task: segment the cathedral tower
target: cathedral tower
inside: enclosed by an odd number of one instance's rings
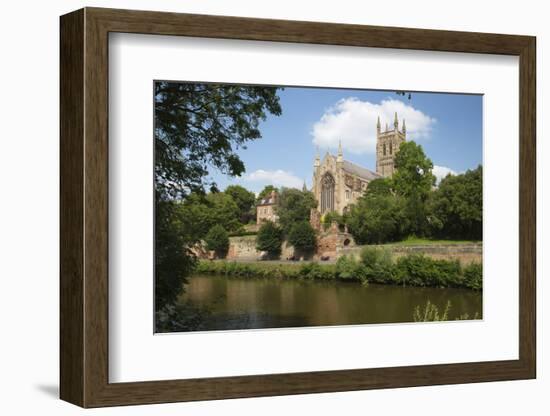
[[[376,160],[376,173],[384,177],[390,177],[393,175],[395,168],[395,156],[400,146],[406,139],[406,131],[405,120],[403,120],[403,126],[401,132],[399,129],[399,125],[397,113],[395,113],[393,129],[389,129],[387,123],[385,131],[381,131],[380,119],[378,116],[377,127]]]

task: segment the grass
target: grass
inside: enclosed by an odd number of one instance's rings
[[[415,237],[408,237],[407,239],[397,242],[388,243],[383,245],[401,246],[418,245],[442,245],[457,244],[455,245],[464,244],[478,244],[482,242],[480,241],[456,240],[443,240],[431,239]]]

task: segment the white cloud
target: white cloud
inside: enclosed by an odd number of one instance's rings
[[[432,172],[436,178],[436,183],[439,184],[443,178],[445,178],[448,174],[455,175],[457,174],[457,172],[447,167],[442,166],[434,165],[432,171]]]
[[[313,139],[313,143],[321,148],[336,148],[341,139],[343,149],[355,154],[375,153],[376,147],[376,128],[377,118],[380,117],[382,130],[385,130],[386,122],[391,130],[393,129],[394,115],[397,111],[401,130],[403,119],[406,119],[407,139],[416,140],[429,137],[432,127],[436,120],[411,106],[400,101],[388,98],[377,104],[366,101],[362,101],[354,97],[350,97],[339,101],[333,106],[326,110],[320,120],[315,123],[311,132]]]
[[[285,187],[302,189],[303,183],[303,179],[300,178],[287,171],[281,170],[267,170],[259,169],[245,176],[243,179],[248,182],[255,182],[264,185],[270,184],[279,187]]]

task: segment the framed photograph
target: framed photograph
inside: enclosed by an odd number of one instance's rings
[[[535,37],[90,8],[61,16],[61,263],[60,346],[61,399],[85,407],[94,407],[525,379],[536,378],[535,287],[536,156]]]

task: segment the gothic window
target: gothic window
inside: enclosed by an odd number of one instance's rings
[[[323,177],[321,181],[321,213],[329,212],[330,211],[334,211],[335,182],[334,178],[331,174],[327,172]]]
[[[384,142],[383,147],[383,155],[386,156],[386,145]]]
[[[389,152],[390,155],[392,155],[393,151],[393,143],[390,143]]]
[[[350,191],[348,190],[345,191],[346,199],[349,200],[350,198]]]

